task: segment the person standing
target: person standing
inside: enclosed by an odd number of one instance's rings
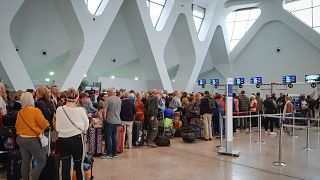
[[[142,94],[141,93],[137,93],[136,95],[136,99],[137,99],[135,103],[135,107],[136,111],[135,119],[136,121],[140,121],[142,124],[143,130],[144,128],[144,105],[142,101],[141,102],[142,98]]]
[[[275,100],[272,98],[270,94],[266,94],[266,100],[264,102],[265,114],[275,114],[277,113],[277,109]],[[271,117],[265,117],[265,125],[264,123],[265,129],[265,133],[269,132],[268,131],[269,125],[270,123],[270,135],[275,135],[278,133],[273,132],[273,128],[275,121],[275,119]]]
[[[53,102],[55,109],[58,109],[56,108],[60,105],[58,105],[59,99],[59,90],[57,85],[53,85],[52,87],[51,85],[51,98]]]
[[[200,114],[203,118],[204,130],[204,140],[211,140],[213,139],[212,132],[212,113],[215,108],[214,105],[214,101],[210,96],[209,92],[207,91],[204,92],[204,96],[201,100],[200,107]]]
[[[59,140],[58,147],[61,155],[62,167],[62,180],[70,180],[71,178],[70,172],[71,166],[71,159],[73,159],[74,167],[76,172],[76,176],[77,180],[82,180],[83,178],[82,167],[81,167],[84,156],[84,146],[83,135],[89,127],[89,120],[84,109],[76,105],[76,100],[78,96],[78,91],[73,88],[69,88],[66,93],[67,103],[63,106],[58,107],[56,114],[56,130],[58,133]]]
[[[110,159],[115,158],[117,157],[118,135],[118,125],[121,124],[120,114],[121,110],[122,103],[119,97],[116,96],[116,91],[114,88],[110,88],[107,92],[108,92],[108,97],[107,97],[105,102],[105,106],[107,113],[107,117],[105,122],[104,123],[104,128],[106,137],[107,151],[106,155],[105,156],[101,156],[102,159]]]
[[[132,149],[132,133],[133,123],[136,111],[135,107],[134,102],[129,99],[129,97],[130,93],[126,91],[123,93],[123,97],[122,99],[120,116],[122,123],[124,126],[124,136],[123,138],[124,140],[127,133],[127,143],[126,143],[129,149]]]
[[[246,91],[242,90],[239,97],[238,96],[239,104],[239,112],[243,112],[244,113],[240,115],[247,115],[249,114],[250,102],[249,98],[245,95],[245,92]],[[248,118],[242,118],[243,122],[242,121],[243,128],[245,128],[247,133],[249,131],[248,129],[247,122]]]
[[[6,115],[7,113],[7,109],[5,99],[4,101],[3,97],[6,93],[6,89],[4,84],[2,83],[0,83],[0,110],[2,114],[2,115]]]
[[[19,145],[22,158],[22,163],[21,170],[22,178],[25,180],[29,180],[30,166],[31,159],[32,157],[36,160],[37,164],[32,171],[31,176],[33,180],[38,180],[42,170],[45,166],[46,162],[46,158],[45,153],[42,149],[42,146],[39,140],[39,135],[45,131],[49,126],[49,122],[45,118],[42,113],[38,108],[35,108],[33,96],[31,93],[27,92],[22,94],[20,99],[22,108],[18,113],[17,120],[15,125],[17,137],[17,144]]]
[[[148,145],[153,148],[156,148],[157,146],[154,142],[156,137],[158,133],[158,127],[159,123],[157,117],[158,112],[159,98],[157,97],[158,91],[155,89],[154,89],[151,94],[148,98],[145,104],[146,113],[148,122],[147,144]]]
[[[284,96],[285,102],[285,104],[283,110],[283,116],[285,120],[286,125],[287,124],[292,124],[292,119],[287,119],[284,117],[291,117],[293,116],[292,113],[294,113],[294,107],[290,100],[291,99],[287,96]],[[290,127],[286,127],[286,130],[289,136],[291,134],[293,129]],[[290,113],[291,113],[291,114],[287,114]]]

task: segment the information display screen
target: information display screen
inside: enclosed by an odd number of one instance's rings
[[[295,75],[292,75],[288,76],[283,76],[282,78],[282,82],[285,83],[296,83],[296,76]]]
[[[305,82],[307,83],[320,82],[320,74],[312,74],[308,75],[305,75]]]
[[[219,85],[219,79],[210,79],[210,84],[213,85]]]
[[[237,85],[244,84],[245,83],[244,78],[234,78],[234,84]]]
[[[198,85],[206,85],[206,79],[199,79],[198,81]]]
[[[251,84],[262,84],[262,77],[252,77],[250,78]]]

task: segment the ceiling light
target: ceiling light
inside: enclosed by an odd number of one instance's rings
[[[111,78],[112,79],[114,79],[116,77],[112,75]]]
[[[174,78],[172,81],[173,82],[175,82]]]
[[[136,81],[140,79],[137,77],[135,77],[134,80],[136,80]]]
[[[45,81],[48,82],[51,80],[48,78],[46,78]]]
[[[55,74],[52,70],[50,73],[49,71],[49,75],[52,76]]]
[[[87,74],[84,74],[84,77],[87,77]]]

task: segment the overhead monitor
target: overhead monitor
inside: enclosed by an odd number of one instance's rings
[[[213,85],[219,85],[219,79],[210,79],[210,84]]]
[[[234,84],[237,85],[244,84],[244,78],[234,78]]]
[[[250,80],[251,84],[262,84],[262,77],[251,77]]]
[[[305,82],[307,83],[311,83],[315,82],[316,83],[320,82],[320,74],[308,74],[310,75],[305,75]]]
[[[206,79],[199,79],[198,81],[198,85],[206,85]]]
[[[282,78],[282,82],[287,84],[288,83],[296,83],[296,76],[294,75],[290,75],[288,76],[283,76]]]

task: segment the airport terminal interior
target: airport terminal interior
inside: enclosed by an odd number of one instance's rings
[[[19,179],[62,180],[75,179],[114,180],[121,179],[234,180],[278,179],[285,180],[320,180],[320,0],[0,0],[0,179],[15,180]],[[45,145],[43,136],[48,138]]]

